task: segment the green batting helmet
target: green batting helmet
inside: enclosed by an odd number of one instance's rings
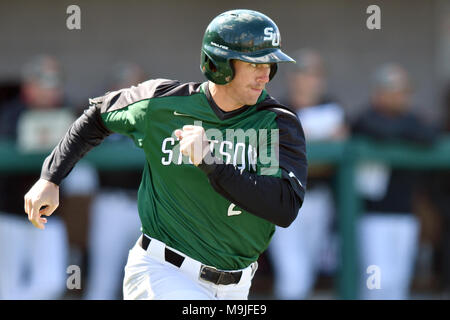
[[[229,82],[233,79],[234,75],[233,67],[230,60],[235,59],[251,63],[266,64],[272,64],[270,75],[271,80],[276,73],[278,62],[295,62],[292,58],[285,54],[281,50],[281,42],[279,30],[276,24],[268,17],[260,12],[249,10],[232,10],[223,13],[212,20],[205,32],[202,44],[200,67],[207,79],[217,84],[225,84]]]

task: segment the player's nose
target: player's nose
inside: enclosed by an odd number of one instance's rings
[[[259,72],[257,77],[257,81],[264,84],[268,83],[270,79],[269,77],[270,75],[270,69],[271,71],[270,65],[266,64],[268,65],[263,65],[259,68]]]

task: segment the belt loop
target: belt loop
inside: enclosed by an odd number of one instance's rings
[[[220,272],[219,275],[219,276],[215,284],[218,285],[216,284],[221,284],[222,282],[222,280],[225,275],[225,274],[224,272]]]
[[[151,252],[153,257],[162,262],[165,261],[165,244],[162,242],[156,239],[152,238],[150,242],[148,247],[147,252]]]
[[[251,277],[253,278],[254,275],[258,268],[258,262],[256,261],[252,263],[251,266]]]
[[[146,234],[142,234],[142,235],[139,240],[139,244],[146,252],[151,241],[147,236],[144,235]]]

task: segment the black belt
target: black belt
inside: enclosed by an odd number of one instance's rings
[[[240,280],[242,275],[242,271],[222,271],[202,264],[199,277],[204,280],[213,283],[217,285],[222,285],[237,284]],[[169,262],[179,268],[182,264],[185,258],[182,256],[166,247],[165,248],[165,261]],[[146,251],[151,241],[151,239],[144,235],[142,235],[139,244]]]

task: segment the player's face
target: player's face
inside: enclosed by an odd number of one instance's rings
[[[235,75],[232,81],[228,85],[228,92],[232,99],[234,99],[238,105],[254,105],[258,99],[269,80],[270,70],[270,64],[256,64],[245,62],[238,60],[233,60],[234,70]]]

